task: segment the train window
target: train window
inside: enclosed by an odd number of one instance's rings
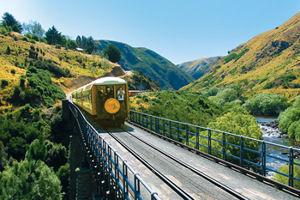
[[[106,93],[107,97],[112,98],[114,97],[114,87],[112,86],[107,86],[106,89]]]
[[[105,92],[105,87],[103,86],[98,86],[98,91],[100,96],[104,96],[106,91]]]
[[[117,90],[117,97],[119,101],[124,101],[125,97],[125,91],[124,86],[119,86]]]

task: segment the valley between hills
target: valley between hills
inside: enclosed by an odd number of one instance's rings
[[[69,166],[67,162],[69,147],[69,135],[65,132],[63,122],[61,118],[61,101],[71,91],[100,77],[107,76],[118,76],[127,80],[130,89],[145,91],[130,98],[131,109],[158,116],[208,127],[238,134],[258,139],[264,139],[263,134],[255,117],[259,116],[275,118],[276,127],[281,133],[280,137],[285,137],[291,145],[299,146],[300,142],[300,12],[283,24],[271,30],[260,34],[231,50],[223,57],[200,58],[177,65],[152,50],[142,47],[134,47],[118,41],[92,39],[92,37],[82,36],[72,39],[64,35],[53,26],[39,35],[31,31],[23,32],[19,21],[8,13],[3,18],[0,27],[0,153],[0,181],[9,177],[13,177],[17,169],[23,166],[39,176],[34,177],[36,181],[32,187],[39,187],[37,182],[46,179],[51,187],[49,193],[57,195],[53,199],[61,199],[66,197],[68,193],[68,181]],[[274,179],[287,185],[288,178],[275,174]],[[15,20],[12,26],[4,23],[7,17]],[[288,169],[287,165],[281,165],[278,169],[285,173]],[[300,177],[300,167],[296,166],[294,175]],[[32,160],[38,161],[36,170],[32,168]],[[300,182],[295,180],[294,187],[300,189]],[[42,171],[47,173],[47,177],[43,177]],[[21,188],[14,188],[17,194]]]

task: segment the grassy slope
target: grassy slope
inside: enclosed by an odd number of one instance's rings
[[[127,70],[134,70],[142,73],[154,81],[158,83],[161,88],[171,88],[178,89],[192,81],[192,77],[176,67],[175,65],[165,58],[154,52],[148,49],[144,48],[135,48],[123,43],[113,41],[101,40],[99,42],[99,51],[101,52],[110,44],[114,45],[121,51],[122,57],[120,63],[123,68]]]
[[[132,109],[151,114],[156,116],[165,117],[171,119],[205,126],[211,121],[215,119],[218,115],[222,113],[222,109],[202,95],[196,93],[192,93],[181,91],[160,91],[156,92],[150,92],[144,93],[134,96],[130,98],[131,103],[130,105]]]
[[[12,106],[4,101],[5,97],[10,96],[15,85],[19,84],[19,80],[20,76],[26,73],[26,68],[29,67],[25,65],[26,61],[25,61],[28,56],[30,47],[31,45],[39,49],[42,53],[39,52],[39,56],[44,60],[50,60],[61,68],[68,69],[71,73],[71,77],[64,77],[58,78],[52,77],[52,80],[61,87],[66,92],[73,88],[74,84],[78,86],[88,80],[92,80],[93,78],[98,77],[111,70],[114,64],[105,59],[95,55],[91,55],[71,50],[67,50],[64,48],[57,48],[52,45],[48,45],[44,43],[24,41],[24,36],[12,32],[10,36],[0,35],[0,80],[7,80],[9,84],[4,88],[0,88],[0,104],[3,108]],[[7,55],[6,51],[8,46],[11,48],[11,53]]]
[[[211,57],[207,58],[203,58],[187,62],[182,63],[176,66],[192,76],[196,79],[200,78],[201,77],[210,71],[210,68],[218,62],[221,57]]]
[[[247,94],[260,93],[279,93],[291,98],[300,94],[300,86],[299,88],[300,79],[300,13],[298,13],[284,24],[274,29],[257,36],[233,50],[230,54],[234,53],[239,56],[226,63],[230,56],[225,57],[213,68],[212,72],[183,88],[184,90],[199,91],[214,86],[218,86],[220,87],[238,83],[241,87],[245,89]],[[292,76],[292,80],[286,77],[287,75]],[[287,41],[288,45],[288,48],[285,47]]]
[[[147,77],[140,73],[135,71],[128,73],[124,76],[121,76],[121,78],[123,78],[128,82],[129,90],[141,90],[154,91],[159,90],[159,88],[158,84],[157,84]]]

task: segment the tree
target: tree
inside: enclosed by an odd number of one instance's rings
[[[96,43],[95,41],[91,36],[87,38],[84,36],[77,36],[76,38],[76,42],[77,46],[83,49],[88,53],[90,54],[94,52],[96,48]]]
[[[256,121],[255,117],[254,117],[247,113],[239,112],[229,112],[218,118],[213,122],[209,123],[208,127],[219,130],[249,137],[257,139],[262,139],[262,134],[258,125]],[[254,141],[246,140],[243,145],[249,149],[258,150],[260,144]],[[230,143],[232,144],[239,145],[240,139],[239,137],[227,136],[229,137],[225,137],[226,143]],[[227,145],[226,148],[226,152],[234,155],[239,157],[239,150],[233,146]],[[244,152],[244,158],[251,159],[256,158],[257,155],[249,152]],[[212,131],[212,138],[222,141],[222,134]],[[222,147],[221,144],[217,142],[212,143],[213,148],[217,149],[221,151]],[[201,140],[205,145],[206,140],[202,139]],[[217,154],[219,157],[220,155],[218,152]],[[206,132],[201,134],[207,134]]]
[[[77,45],[75,41],[70,39],[71,38],[65,37],[64,47],[65,45],[65,47],[70,49],[74,49],[78,46]]]
[[[5,167],[7,160],[6,162],[7,158],[7,154],[5,150],[5,146],[3,144],[1,140],[0,142],[0,170],[1,172],[4,168],[4,165]]]
[[[274,179],[277,181],[286,185],[288,185],[289,179],[289,178],[280,174],[276,173],[275,174]],[[286,174],[289,174],[289,167],[288,165],[284,165],[279,168],[279,172]],[[294,165],[294,171],[293,169],[294,177],[300,177],[300,166]],[[300,189],[300,181],[294,179],[294,186],[292,186],[298,189]]]
[[[68,187],[69,185],[69,183],[70,167],[68,163],[65,164],[61,166],[60,167],[57,172],[56,171],[58,177],[60,178],[62,187],[62,190],[65,195],[63,196],[67,197],[69,195],[67,195],[69,191]]]
[[[225,89],[218,91],[217,95],[209,97],[209,99],[218,105],[219,105],[223,106],[225,103],[229,103],[230,102],[238,99],[239,98],[238,91],[232,88],[225,88]]]
[[[90,54],[93,53],[96,48],[96,44],[93,38],[91,36],[87,38],[85,50],[86,50],[86,52]]]
[[[80,46],[78,47],[82,48],[82,43],[81,36],[78,35],[76,38],[76,42],[77,46]]]
[[[30,160],[38,160],[45,161],[45,160],[47,156],[47,149],[43,140],[44,139],[35,139],[30,145],[26,153],[25,157]]]
[[[45,38],[48,44],[61,44],[62,42],[62,38],[63,40],[61,33],[59,32],[58,31],[53,25],[51,28],[50,27],[46,33],[45,32],[46,37],[47,38]]]
[[[11,54],[11,50],[9,46],[8,45],[5,52],[8,56],[9,55]]]
[[[22,26],[14,17],[14,16],[9,13],[5,12],[2,18],[2,23],[3,25],[7,30],[16,32],[21,33],[22,31]]]
[[[119,50],[116,46],[113,45],[109,45],[104,51],[104,55],[112,62],[116,63],[120,61],[121,57],[121,54]]]
[[[33,45],[31,45],[29,50],[29,54],[28,57],[33,59],[37,59],[38,57],[38,53]]]
[[[23,26],[22,24],[24,34],[29,34],[34,36],[40,39],[41,38],[44,36],[45,32],[45,31],[42,27],[40,23],[35,21],[30,21],[30,22],[26,24],[27,23],[23,23]]]
[[[245,108],[255,115],[273,115],[277,116],[282,111],[287,108],[288,105],[287,100],[284,96],[277,94],[258,94],[253,97],[247,100],[244,105]]]
[[[61,144],[52,143],[52,142],[47,140],[44,144],[47,150],[47,157],[45,162],[50,166],[51,166],[56,170],[61,166],[65,164],[67,161],[67,151],[65,147]]]
[[[0,173],[0,195],[2,199],[37,199],[54,200],[58,200],[62,199],[61,188],[61,183],[56,174],[42,161],[29,160],[25,159],[24,161],[16,162],[13,163],[12,166],[6,167],[4,171]]]
[[[299,96],[297,97],[296,97],[294,102],[292,106],[288,108],[279,115],[279,127],[283,132],[288,133],[289,138],[294,139],[296,139],[296,141],[300,141],[300,96]]]

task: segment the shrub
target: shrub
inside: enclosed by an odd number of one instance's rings
[[[219,101],[219,103],[220,105],[226,102],[230,102],[234,100],[238,99],[238,93],[235,89],[231,88],[228,88],[224,89],[218,92],[218,95],[217,93],[216,97]]]
[[[63,183],[64,192],[67,192],[69,169],[67,162],[67,148],[59,144],[53,143],[46,139],[50,139],[50,132],[57,131],[64,135],[63,128],[57,127],[53,131],[50,126],[50,122],[54,121],[53,116],[44,113],[45,108],[34,108],[28,105],[17,108],[13,111],[0,116],[0,196],[5,199],[9,199],[13,196],[16,199],[62,199],[61,188]],[[24,78],[28,78],[29,73],[39,74],[42,71],[34,68],[29,70]],[[32,83],[30,87],[28,83],[24,89],[18,86],[19,93],[25,95],[25,90],[36,84]],[[51,109],[51,113],[55,116],[60,114],[57,109]],[[14,162],[8,163],[7,158]],[[58,177],[62,180],[62,184],[59,180]],[[20,160],[18,163],[15,159]],[[57,174],[53,171],[56,170]],[[60,143],[62,141],[56,141]]]
[[[34,66],[37,68],[43,69],[48,71],[52,73],[54,76],[58,78],[63,77],[70,77],[71,75],[70,71],[67,69],[62,68],[56,65],[51,61],[49,60],[45,61],[41,61],[39,60],[35,62],[34,61]]]
[[[3,88],[4,89],[7,85],[8,87],[8,81],[6,80],[1,80],[1,88]]]
[[[211,88],[210,88],[206,91],[204,95],[210,97],[208,96],[213,96],[217,95],[219,91],[218,88],[214,87],[213,87]]]
[[[217,105],[224,111],[230,110],[241,109],[241,102],[242,96],[240,93],[239,89],[234,88],[236,87],[232,87],[230,88],[226,88],[218,91],[217,95],[208,97],[208,99]]]
[[[59,144],[55,144],[49,141],[46,141],[45,145],[47,150],[47,156],[46,163],[50,166],[51,166],[56,170],[58,170],[59,167],[63,165],[67,162],[67,151],[65,147],[63,145]]]
[[[8,35],[10,31],[3,26],[4,25],[0,24],[0,34],[2,34],[6,36]]]
[[[24,76],[22,76],[20,77],[20,81],[19,85],[21,88],[22,89],[26,88],[25,87],[25,83],[26,81]]]
[[[34,46],[31,45],[29,50],[29,54],[28,57],[33,59],[37,59],[38,57],[38,53],[34,47]]]
[[[20,77],[20,86],[15,87],[13,94],[9,100],[16,105],[23,105],[27,103],[33,106],[38,106],[43,105],[50,106],[54,104],[55,100],[64,98],[64,94],[62,90],[57,86],[52,83],[50,73],[47,71],[33,67],[29,67],[26,74],[26,79],[28,83],[27,88],[25,85],[24,77]]]
[[[240,112],[229,112],[219,117],[214,121],[208,124],[208,127],[215,129],[233,133],[253,138],[260,139],[262,138],[262,134],[258,125],[256,121],[255,117],[252,116],[246,113]],[[256,142],[248,140],[244,140],[244,146],[248,148],[258,150],[259,144]],[[226,152],[234,155],[239,157],[239,149],[229,145],[226,146]],[[226,142],[238,145],[240,141],[239,137],[227,136],[226,138]],[[222,134],[212,132],[212,137],[219,140],[222,140]],[[220,143],[216,142],[212,142],[213,147],[221,151],[222,148]],[[256,158],[256,155],[249,153],[245,153],[244,156],[245,158],[250,159]],[[221,154],[217,153],[218,157]],[[207,141],[203,141],[204,144]]]
[[[11,50],[9,46],[8,45],[5,52],[8,56],[9,55],[11,54]]]
[[[60,181],[52,169],[48,167],[45,163],[41,161],[30,160],[26,160],[19,162],[14,162],[11,166],[7,167],[4,171],[0,173],[0,183],[1,181],[0,190],[0,196],[4,199],[11,199],[12,196],[14,200],[15,199],[49,199],[58,200],[62,199],[61,189],[61,185]]]
[[[288,185],[288,177],[281,175],[277,173],[276,173],[274,177],[275,180],[286,185]],[[298,166],[294,165],[294,169],[293,174],[294,172],[294,177],[300,178],[300,166]],[[285,165],[279,168],[279,172],[286,173],[284,174],[289,174],[289,166],[287,165]],[[294,187],[298,189],[300,189],[300,181],[294,179]]]
[[[147,110],[147,113],[179,121],[202,125],[206,125],[217,116],[221,112],[220,108],[203,96],[198,94],[186,92],[164,91],[149,93],[150,97],[146,98],[141,94],[136,97],[137,109],[142,111]],[[151,99],[151,101],[148,101],[146,106],[144,107],[145,103],[145,99]],[[151,97],[152,94],[155,97]]]
[[[286,98],[281,95],[275,94],[258,94],[253,97],[247,100],[243,106],[254,115],[268,115],[275,116],[279,115],[280,112],[287,108],[288,104]]]
[[[9,142],[8,145],[8,154],[12,156],[14,158],[18,160],[19,160],[23,159],[26,151],[26,140],[24,138],[20,137],[12,137]]]
[[[290,72],[288,72],[278,77],[277,77],[274,81],[266,83],[264,87],[264,89],[268,89],[276,87],[291,88],[298,88],[299,86],[299,84],[291,82],[296,79],[297,79],[297,76],[294,74]]]
[[[24,119],[30,120],[28,117],[28,109],[27,111],[25,107],[24,109],[19,111],[18,116],[14,115],[12,119],[11,119],[7,117],[2,117],[0,121],[0,141],[7,145],[7,151],[9,155],[16,159],[20,160],[24,158],[27,145],[31,143],[38,135],[41,135],[41,130],[36,122],[25,122]]]
[[[14,69],[12,69],[11,72],[11,74],[16,74],[16,70]]]
[[[291,123],[288,129],[288,134],[289,138],[295,138],[296,141],[300,141],[300,120],[296,121],[295,121]]]
[[[225,57],[224,58],[225,63],[227,63],[234,59],[236,59],[238,55],[238,54],[234,52],[232,53],[231,53]]]
[[[62,191],[65,193],[65,197],[67,197],[69,192],[69,179],[70,171],[70,167],[68,163],[67,163],[63,165],[58,169],[57,174],[57,176],[60,178],[62,187]]]
[[[231,60],[235,60],[235,61],[241,58],[245,53],[249,51],[250,50],[246,48],[244,49],[239,53],[233,52],[228,55],[225,57],[224,58],[224,62],[227,63],[231,61]]]
[[[292,139],[297,139],[295,140],[299,142],[300,140],[300,96],[297,96],[292,106],[288,108],[279,115],[279,126],[280,130],[284,132],[284,133],[288,133],[288,136]]]

